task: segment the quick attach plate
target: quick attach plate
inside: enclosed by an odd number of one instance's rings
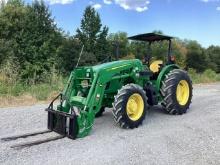
[[[69,114],[62,112],[49,109],[46,109],[47,112],[48,110],[48,129],[52,131],[57,132],[57,133],[68,137],[72,139],[75,139],[77,135],[78,129],[77,124],[77,120],[75,115]]]

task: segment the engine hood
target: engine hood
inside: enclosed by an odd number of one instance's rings
[[[98,65],[92,67],[92,68],[94,72],[98,72],[102,70],[104,70],[120,67],[120,66],[133,65],[139,63],[140,65],[141,61],[137,59],[133,59],[131,60],[124,60],[116,61],[105,63]]]

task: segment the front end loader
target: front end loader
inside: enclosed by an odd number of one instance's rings
[[[106,107],[111,107],[114,100],[114,96],[117,94],[118,90],[122,88],[126,84],[133,83],[143,87],[143,81],[149,79],[149,76],[141,78],[139,77],[138,73],[143,70],[142,63],[138,60],[129,60],[127,61],[119,61],[111,62],[91,67],[81,67],[77,68],[72,72],[68,82],[68,84],[63,93],[58,96],[50,105],[46,110],[48,111],[48,128],[58,133],[66,135],[71,138],[82,137],[86,136],[92,128],[94,121],[96,115]],[[54,101],[59,98],[60,103],[55,110],[54,108]]]

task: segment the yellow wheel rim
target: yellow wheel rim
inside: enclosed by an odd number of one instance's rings
[[[144,110],[144,103],[143,99],[141,95],[137,93],[136,93],[132,95],[131,95],[128,100],[126,107],[126,111],[128,116],[131,120],[136,121],[141,118],[142,115]]]
[[[189,95],[190,91],[188,82],[185,80],[181,80],[177,86],[176,95],[178,103],[183,106],[187,104],[189,97]]]

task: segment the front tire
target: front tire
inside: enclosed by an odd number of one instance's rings
[[[173,70],[167,74],[165,79],[162,82],[161,93],[163,97],[162,105],[166,110],[168,113],[173,114],[182,114],[187,112],[191,103],[192,97],[192,82],[186,71],[184,71],[180,69],[175,69]]]
[[[117,123],[123,128],[132,128],[130,129],[136,128],[141,124],[145,118],[146,113],[148,109],[147,98],[145,93],[143,89],[139,86],[135,84],[130,84],[123,86],[121,90],[119,90],[117,95],[115,96],[115,100],[113,104],[113,115],[116,122]]]

